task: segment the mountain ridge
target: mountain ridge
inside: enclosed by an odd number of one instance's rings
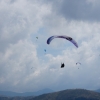
[[[93,91],[93,90],[79,89],[65,89],[67,90],[56,91],[58,92],[46,93],[42,94],[38,96],[24,96],[26,97],[22,96],[9,97],[1,95],[0,98],[0,100],[100,100],[100,93],[98,92]]]
[[[89,90],[83,89],[68,89],[66,90],[60,91],[52,93],[40,95],[41,96],[37,96],[29,100],[100,100],[100,93]]]
[[[0,91],[0,95],[3,96],[7,96],[11,97],[18,96],[37,96],[45,93],[49,93],[54,92],[53,90],[46,88],[47,89],[43,89],[35,92],[26,92],[20,93],[9,91]]]

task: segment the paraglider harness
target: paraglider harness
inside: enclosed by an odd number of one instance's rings
[[[64,68],[65,64],[64,66],[64,63],[61,63],[61,68]]]

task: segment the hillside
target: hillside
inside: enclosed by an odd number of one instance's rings
[[[98,89],[93,91],[98,92],[100,93],[100,89]]]
[[[100,100],[100,93],[95,92],[93,91],[81,89],[68,89],[70,90],[65,90],[53,93],[46,94],[35,97],[29,100]]]
[[[44,94],[39,96],[33,97],[34,96],[21,97],[23,96],[16,97],[12,97],[0,96],[0,100],[100,100],[100,93],[88,90],[82,89],[67,89],[69,90],[65,90],[52,93]]]

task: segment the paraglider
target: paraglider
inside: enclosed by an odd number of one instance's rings
[[[61,68],[64,68],[65,64],[64,66],[64,63],[61,63]]]
[[[82,65],[81,64],[80,62],[77,62],[76,65],[78,64]]]
[[[51,44],[49,43],[55,38],[62,38],[67,40],[71,42],[78,48],[78,45],[76,41],[72,38],[71,37],[62,35],[63,36],[54,35],[56,36],[52,36],[47,39],[47,44]]]
[[[61,36],[57,35],[56,35],[49,37],[47,40],[47,44],[50,44],[52,40],[56,38],[60,38],[65,39],[71,42],[78,48],[78,45],[76,41],[71,37],[64,35],[59,35]],[[64,68],[65,64],[64,66],[64,63],[61,63],[61,68]]]
[[[36,37],[37,39],[39,38],[37,37]]]
[[[46,52],[46,49],[43,50]]]
[[[36,42],[38,39],[38,37],[36,37]]]
[[[46,49],[44,49],[44,53],[46,54]]]
[[[82,63],[78,62],[75,64],[78,65],[78,64],[81,65],[81,64]],[[78,69],[79,69],[79,68],[78,67]]]

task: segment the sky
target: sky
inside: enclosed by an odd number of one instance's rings
[[[25,92],[34,92],[43,89],[48,88],[56,91],[60,90],[78,88],[95,90],[100,88],[100,30],[100,0],[0,0],[0,90],[4,91]],[[48,46],[47,39],[53,35],[64,35],[72,37],[77,42],[79,47],[77,48],[70,42],[64,39],[54,39]],[[65,63],[65,67],[60,69],[61,63]],[[77,62],[81,62],[81,64],[76,65]],[[46,52],[44,51],[46,48]]]

